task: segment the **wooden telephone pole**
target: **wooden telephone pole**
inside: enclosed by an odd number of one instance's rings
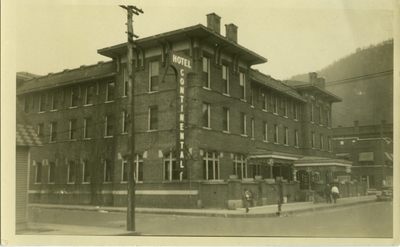
[[[120,5],[123,9],[127,10],[127,60],[128,82],[128,97],[129,101],[127,109],[129,123],[128,138],[128,161],[127,178],[128,182],[127,195],[127,231],[135,231],[135,177],[133,176],[135,172],[134,169],[135,147],[134,145],[135,141],[134,118],[134,96],[133,73],[133,54],[134,42],[133,38],[139,38],[133,33],[132,16],[134,14],[139,15],[139,13],[144,13],[142,10],[130,5],[126,6]]]

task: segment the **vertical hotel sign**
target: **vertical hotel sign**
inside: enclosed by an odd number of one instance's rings
[[[179,53],[173,51],[169,51],[169,61],[171,66],[175,68],[177,75],[177,109],[176,116],[177,129],[176,158],[178,166],[180,171],[179,175],[181,180],[186,178],[186,158],[187,153],[185,149],[185,114],[187,105],[185,104],[186,100],[185,92],[187,83],[187,74],[192,71],[193,60],[186,56]]]

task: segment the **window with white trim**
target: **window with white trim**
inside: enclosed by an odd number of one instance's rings
[[[289,132],[287,127],[284,127],[284,145],[289,145]]]
[[[154,92],[159,90],[159,61],[149,62],[149,92]]]
[[[247,158],[243,155],[234,155],[233,166],[234,171],[234,175],[237,175],[238,179],[247,178]]]
[[[128,133],[128,127],[127,114],[126,110],[123,110],[122,113],[122,122],[121,120],[122,125],[122,127],[121,125],[122,131],[120,132],[124,133]]]
[[[246,118],[246,114],[245,113],[241,113],[241,126],[240,124],[241,129],[241,133],[242,135],[246,135],[247,133],[246,128],[247,130],[247,128],[246,124],[247,126],[246,120],[247,122]]]
[[[50,142],[56,142],[57,140],[57,122],[54,122],[50,123]]]
[[[133,176],[136,182],[141,181],[143,181],[143,158],[141,155],[137,154],[135,154],[134,161],[133,166],[134,164],[133,171]],[[122,161],[122,177],[121,181],[123,182],[127,182],[128,180],[128,161],[125,157]]]
[[[52,98],[51,110],[55,110],[59,109],[60,91],[59,93],[59,91],[55,91],[54,93],[53,91]]]
[[[272,96],[272,102],[273,112],[274,114],[278,114],[278,100],[277,96],[273,95],[275,96]]]
[[[55,181],[55,162],[49,162],[48,171],[48,183],[54,183]]]
[[[268,142],[268,126],[267,122],[264,122],[263,135],[263,141]]]
[[[211,152],[206,152],[204,153],[203,162],[203,179],[206,180],[216,180],[220,178],[220,173],[219,158],[218,154]]]
[[[211,104],[203,102],[205,103],[203,103],[202,113],[203,127],[209,128],[211,127],[210,122],[210,105]]]
[[[322,116],[323,112],[322,109],[322,105],[319,105],[318,109],[319,107],[319,124],[322,125],[323,115]]]
[[[111,113],[110,115],[106,115],[105,120],[105,135],[106,137],[110,137],[114,135],[114,117]]]
[[[329,135],[328,138],[328,151],[332,151],[331,137]]]
[[[326,111],[326,120],[327,124],[326,122],[327,127],[331,127],[330,115],[330,111],[328,108]]]
[[[311,132],[311,140],[312,148],[315,149],[315,133],[313,132]]]
[[[324,148],[324,139],[322,134],[320,134],[320,150],[323,150]]]
[[[35,183],[41,183],[42,181],[42,167],[43,167],[41,162],[36,162],[36,166],[35,179]]]
[[[75,183],[76,179],[76,165],[74,161],[70,161],[69,160],[68,165],[67,182],[70,183]]]
[[[87,139],[92,137],[92,119],[90,118],[84,118],[84,138]]]
[[[262,95],[262,109],[266,111],[268,111],[268,99],[267,94],[263,92]]]
[[[288,99],[284,98],[282,100],[284,111],[284,116],[287,117],[288,115],[288,105],[287,100]]]
[[[44,112],[45,110],[46,100],[47,96],[46,98],[47,95],[45,94],[41,94],[39,98],[39,112]]]
[[[86,90],[85,106],[86,105],[91,105],[93,104],[94,94],[94,85],[87,85]]]
[[[276,124],[274,124],[274,143],[279,143],[279,126]]]
[[[165,181],[180,180],[180,176],[179,165],[176,160],[176,157],[175,152],[170,152],[164,156],[164,179]]]
[[[115,97],[115,82],[113,81],[111,81],[107,83],[106,98],[106,102],[110,102],[114,101]]]
[[[229,109],[227,108],[223,108],[223,131],[229,132],[229,124],[230,126],[229,120],[230,122]]]
[[[251,118],[251,138],[254,139],[255,137],[255,122],[254,118]]]
[[[149,107],[148,124],[148,130],[157,130],[158,128],[158,106],[152,106],[150,107]]]
[[[89,161],[84,161],[82,167],[83,171],[82,169],[82,182],[85,183],[90,183],[91,181],[91,176],[90,165]]]
[[[229,67],[225,65],[222,65],[222,71],[223,87],[223,93],[229,95]]]
[[[294,135],[295,143],[295,147],[299,147],[299,134],[298,130],[295,130],[295,137]]]
[[[293,102],[294,106],[294,111],[293,116],[295,120],[298,120],[298,105],[297,104]]]
[[[310,119],[311,123],[314,123],[314,104],[315,103],[311,102],[310,107]]]
[[[78,106],[78,101],[80,96],[79,93],[79,87],[74,87],[73,89],[72,87],[71,94],[71,103],[70,107],[74,107]]]
[[[72,119],[71,121],[70,119],[69,126],[69,140],[76,140],[77,136],[77,121],[76,119]]]
[[[241,72],[239,74],[240,93],[240,98],[245,100],[246,98],[246,80],[245,73]]]
[[[37,135],[42,141],[42,139],[44,135],[44,125],[45,124],[41,123],[39,124],[38,125],[37,131]]]
[[[104,182],[112,182],[113,180],[113,176],[112,165],[111,161],[107,160],[105,160],[104,163]]]
[[[202,60],[203,69],[202,70],[202,78],[203,84],[202,82],[203,87],[208,88],[210,88],[210,59],[206,57],[203,57]]]

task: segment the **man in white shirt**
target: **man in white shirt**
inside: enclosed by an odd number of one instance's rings
[[[333,185],[332,190],[331,189],[333,199],[335,204],[336,204],[336,201],[339,196],[339,189],[335,186],[337,185]]]

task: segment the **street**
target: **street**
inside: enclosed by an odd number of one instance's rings
[[[167,235],[180,236],[238,236],[303,237],[355,237],[359,238],[366,237],[372,238],[377,237],[392,237],[393,231],[393,206],[391,202],[374,202],[351,206],[291,215],[283,217],[255,218],[228,218],[148,214],[136,214],[136,230],[143,235],[163,236]],[[118,213],[83,211],[59,210],[30,207],[28,215],[30,222],[36,222],[56,224],[103,227],[126,229],[126,213]]]

